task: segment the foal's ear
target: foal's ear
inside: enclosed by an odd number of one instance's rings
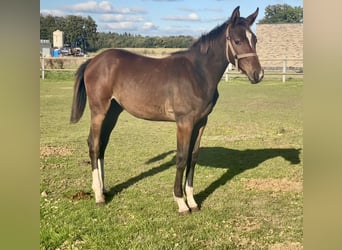
[[[257,8],[255,12],[246,18],[248,22],[248,23],[250,26],[255,22],[257,15],[258,17],[259,8]]]
[[[232,24],[236,24],[236,23],[240,17],[240,12],[239,10],[240,6],[239,6],[235,8],[231,16],[231,22]]]

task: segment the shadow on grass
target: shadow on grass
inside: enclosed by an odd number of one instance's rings
[[[291,164],[299,164],[300,160],[299,156],[302,149],[288,148],[279,148],[257,149],[238,150],[219,147],[201,147],[197,164],[203,166],[218,168],[223,168],[228,170],[223,175],[213,182],[204,190],[194,196],[195,198],[199,205],[200,205],[217,189],[221,186],[224,185],[235,176],[238,175],[247,170],[255,168],[265,161],[277,157],[282,157]],[[106,197],[107,202],[111,201],[116,194],[145,178],[155,175],[166,170],[170,167],[175,165],[175,150],[165,152],[150,159],[145,163],[148,164],[162,160],[170,154],[174,154],[174,156],[171,160],[131,178],[126,181],[111,188]],[[195,184],[196,182],[196,172],[195,174]]]
[[[282,157],[291,164],[299,164],[300,160],[299,156],[302,149],[288,148],[280,148],[258,149],[237,150],[218,147],[207,147],[200,149],[200,153],[198,161],[198,165],[227,169],[227,171],[220,177],[199,193],[195,195],[195,200],[198,202],[199,206],[217,189],[221,186],[224,185],[235,176],[240,174],[247,170],[255,168],[259,166],[265,161],[277,157]]]
[[[170,167],[174,165],[175,165],[175,157],[173,157],[173,159],[168,162],[161,164],[161,165],[148,170],[136,176],[129,179],[128,180],[113,187],[106,193],[106,203],[110,202],[116,194],[133,185],[143,179],[148,177],[153,176],[168,169]],[[161,154],[147,161],[146,164],[149,164],[163,159],[176,151],[172,150]]]

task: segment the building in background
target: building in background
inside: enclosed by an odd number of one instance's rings
[[[46,40],[42,39],[40,41],[40,56],[45,57],[50,57],[52,52],[52,48],[50,40]]]
[[[258,40],[257,47],[257,52],[262,64],[265,69],[280,69],[283,65],[283,59],[287,59],[287,67],[299,70],[303,70],[303,23],[286,23],[282,24],[256,24],[256,35]]]
[[[65,33],[61,32],[63,31],[57,30],[53,32],[53,47],[56,49],[60,49],[64,46],[63,35]]]

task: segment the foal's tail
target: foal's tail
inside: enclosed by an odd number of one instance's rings
[[[91,59],[89,59],[81,65],[78,69],[76,73],[76,78],[74,88],[74,93],[72,107],[70,121],[72,123],[77,123],[80,119],[82,117],[87,99],[87,97],[84,80],[84,72]]]

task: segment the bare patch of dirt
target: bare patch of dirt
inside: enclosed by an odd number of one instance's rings
[[[91,193],[89,192],[80,191],[78,192],[71,197],[71,199],[75,201],[77,200],[90,199],[91,197]]]
[[[45,146],[41,147],[40,148],[40,155],[41,157],[58,156],[67,156],[72,154],[73,150],[63,147]]]
[[[291,181],[285,178],[281,179],[277,179],[270,178],[266,179],[244,179],[244,185],[246,189],[251,190],[271,191],[280,192],[284,192],[295,191],[299,192],[303,190],[303,186],[302,182],[297,182]]]
[[[277,243],[272,245],[267,249],[272,250],[302,250],[303,248],[303,246],[298,242],[288,242],[286,243]]]
[[[248,217],[241,215],[237,215],[236,218],[233,219],[232,223],[234,224],[234,228],[238,229],[237,230],[237,231],[244,232],[250,232],[258,229],[262,226],[261,225],[256,219],[252,217]]]

